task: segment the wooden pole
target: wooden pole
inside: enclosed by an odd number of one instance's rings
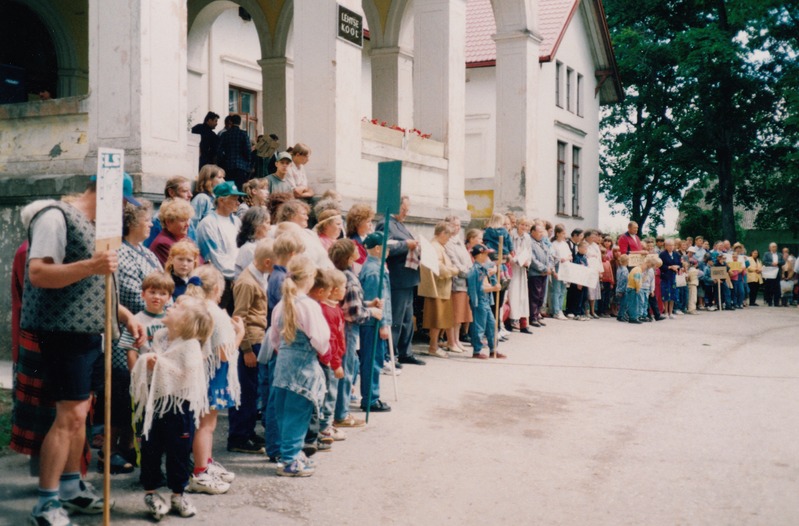
[[[721,284],[721,280],[717,280],[718,298],[718,312],[722,311],[722,297]]]
[[[497,272],[496,274],[497,282],[500,286],[500,289],[496,291],[495,310],[495,342],[494,351],[495,359],[498,359],[499,328],[500,324],[500,313],[501,275],[501,268],[503,261],[502,252],[503,254],[503,238],[501,235],[499,239],[497,261]]]
[[[113,305],[112,288],[113,284],[112,275],[105,275],[105,322],[104,345],[104,370],[105,374],[104,399],[104,442],[103,449],[104,453],[103,486],[103,526],[110,525],[111,479],[110,467],[111,463],[111,416],[112,380],[111,376],[112,364],[112,328],[113,318],[111,310]]]
[[[398,401],[398,394],[397,377],[396,370],[395,355],[393,343],[393,337],[389,335],[388,341],[388,345],[391,363],[391,368],[393,380],[394,401]]]

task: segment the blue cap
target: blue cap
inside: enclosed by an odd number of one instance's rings
[[[123,197],[125,201],[137,207],[141,206],[139,202],[133,197],[133,178],[127,172],[123,172]],[[97,179],[97,175],[95,174],[90,177],[90,181],[95,182]]]
[[[384,236],[382,232],[372,232],[364,238],[363,244],[365,248],[369,249],[373,248],[377,246],[382,246],[384,240]]]

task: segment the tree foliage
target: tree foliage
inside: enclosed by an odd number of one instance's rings
[[[786,3],[773,0],[604,0],[622,81],[627,88],[625,101],[611,108],[603,119],[603,151],[601,187],[612,202],[622,205],[639,224],[660,219],[667,204],[679,204],[687,187],[698,182],[712,181],[717,193],[717,215],[725,238],[736,239],[734,204],[738,202],[752,207],[760,196],[747,182],[754,172],[773,174],[785,152],[784,137],[784,103],[785,89],[782,84],[785,72],[780,63],[792,60],[788,44],[777,62],[773,49],[775,41],[785,42],[785,36],[775,36],[769,29]]]

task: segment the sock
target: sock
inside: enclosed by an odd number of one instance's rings
[[[209,457],[207,460],[207,465],[209,465],[213,463],[213,458]]]
[[[61,499],[68,500],[76,497],[81,492],[81,481],[79,472],[64,472],[60,478],[59,492],[59,496]]]
[[[48,502],[53,501],[57,501],[58,497],[58,488],[52,489],[47,489],[39,487],[37,491],[38,495],[38,501],[36,505],[33,510],[34,514],[40,513],[42,509]]]
[[[207,470],[207,467],[195,467],[193,471],[194,476],[197,476],[203,473]]]

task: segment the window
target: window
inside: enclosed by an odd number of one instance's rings
[[[559,141],[557,143],[557,214],[566,214],[565,186],[566,164],[566,154],[567,144]]]
[[[231,85],[229,88],[229,113],[240,115],[242,119],[241,128],[247,132],[252,141],[257,137],[257,93],[253,91]]]
[[[577,147],[573,147],[572,156],[572,215],[575,217],[581,217],[580,208],[580,164],[581,148]]]
[[[573,79],[574,74],[574,70],[570,68],[567,68],[566,79],[566,109],[571,112],[574,112],[572,91]]]
[[[576,94],[576,112],[578,116],[583,117],[583,75],[577,73]]]
[[[556,65],[556,76],[555,81],[556,85],[555,88],[556,106],[563,108],[561,89],[562,83],[562,74],[563,64],[557,60]]]

